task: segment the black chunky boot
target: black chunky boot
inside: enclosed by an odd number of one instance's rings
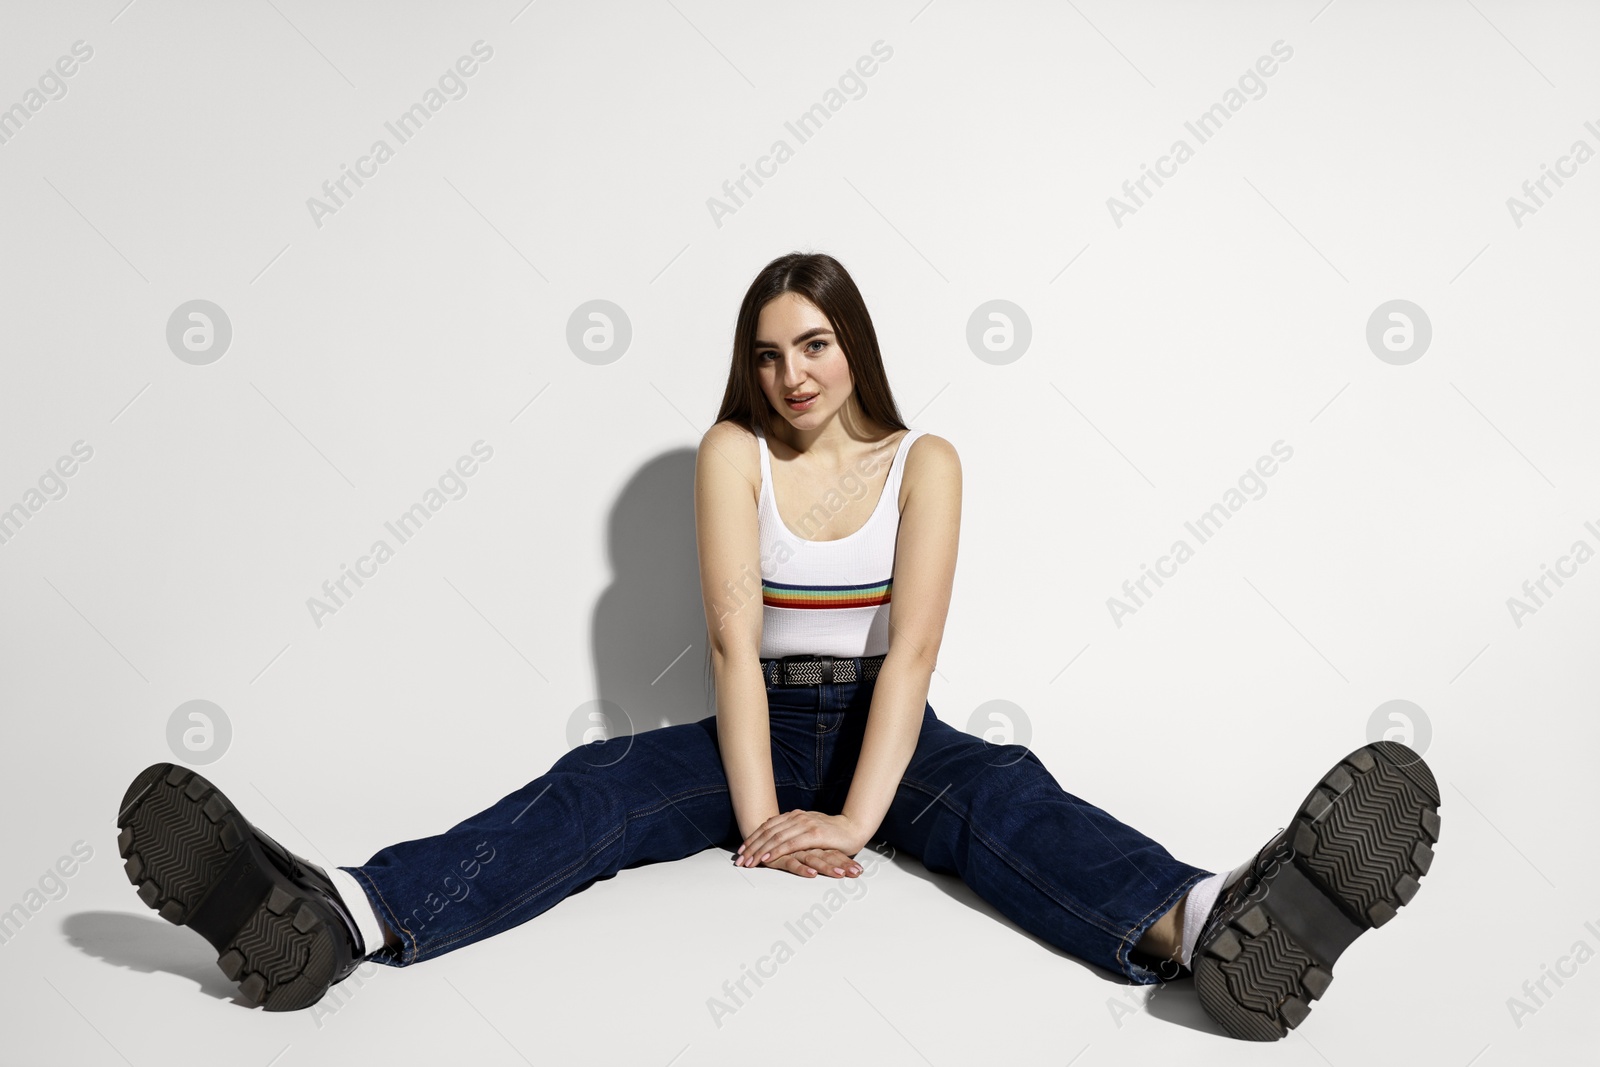
[[[161,762],[141,772],[126,791],[117,819],[119,852],[142,901],[171,923],[188,926],[206,938],[218,953],[218,965],[247,1004],[271,1011],[297,1010],[318,1002],[330,987],[353,972],[362,960],[361,934],[324,869],[292,853],[251,824],[209,780],[182,766]]]
[[[1231,871],[1190,955],[1201,1006],[1233,1037],[1250,1040],[1279,1040],[1308,1016],[1311,1001],[1324,996],[1331,982],[1334,962],[1357,936],[1392,919],[1399,908],[1411,901],[1431,863],[1440,828],[1440,794],[1432,772],[1415,751],[1398,742],[1380,741],[1357,749],[1332,768],[1310,792],[1289,823],[1252,858]]]

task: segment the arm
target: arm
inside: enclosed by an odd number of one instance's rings
[[[752,485],[760,476],[746,469],[748,456],[743,427],[721,422],[706,432],[697,452],[694,496],[697,548],[717,704],[717,739],[741,836],[746,836],[779,811],[773,774],[766,688],[759,664],[762,612],[757,504]]]
[[[929,687],[948,614],[957,554],[961,503],[961,469],[955,448],[942,438],[927,435],[915,442],[907,456],[905,476],[910,488],[898,531],[890,606],[890,646],[874,688],[859,759],[842,812],[852,827],[858,849],[872,839],[889,808],[916,747]]]
[[[960,519],[961,471],[955,449],[945,440],[929,435],[914,443],[907,457],[905,476],[909,488],[898,531],[890,605],[890,647],[875,683],[857,766],[840,816],[796,809],[768,820],[739,849],[745,863],[813,848],[830,848],[852,856],[872,839],[889,808],[916,747],[930,680],[943,634],[953,582]]]

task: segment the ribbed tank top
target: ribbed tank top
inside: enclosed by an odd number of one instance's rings
[[[788,655],[876,656],[888,652],[890,598],[899,514],[898,498],[907,453],[913,441],[927,431],[909,429],[900,439],[875,510],[860,529],[838,540],[816,541],[794,534],[781,519],[775,499],[768,442],[759,425],[755,431],[758,441],[762,480],[758,513],[763,605],[763,626],[759,656],[764,659]],[[801,528],[816,533],[851,499],[863,491],[864,472],[876,473],[883,454],[875,451],[852,468],[808,512],[806,518],[816,525]]]

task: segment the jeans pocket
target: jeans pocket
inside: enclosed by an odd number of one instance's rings
[[[768,709],[812,713],[819,709],[819,688],[815,686],[780,686],[767,688]]]

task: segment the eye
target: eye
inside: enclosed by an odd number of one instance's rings
[[[764,363],[769,362],[777,356],[775,350],[763,350],[756,353],[755,358],[758,363]],[[813,340],[806,345],[808,354],[816,355],[820,349],[813,351],[812,346],[821,346],[821,348],[827,347],[828,342],[819,338]]]

